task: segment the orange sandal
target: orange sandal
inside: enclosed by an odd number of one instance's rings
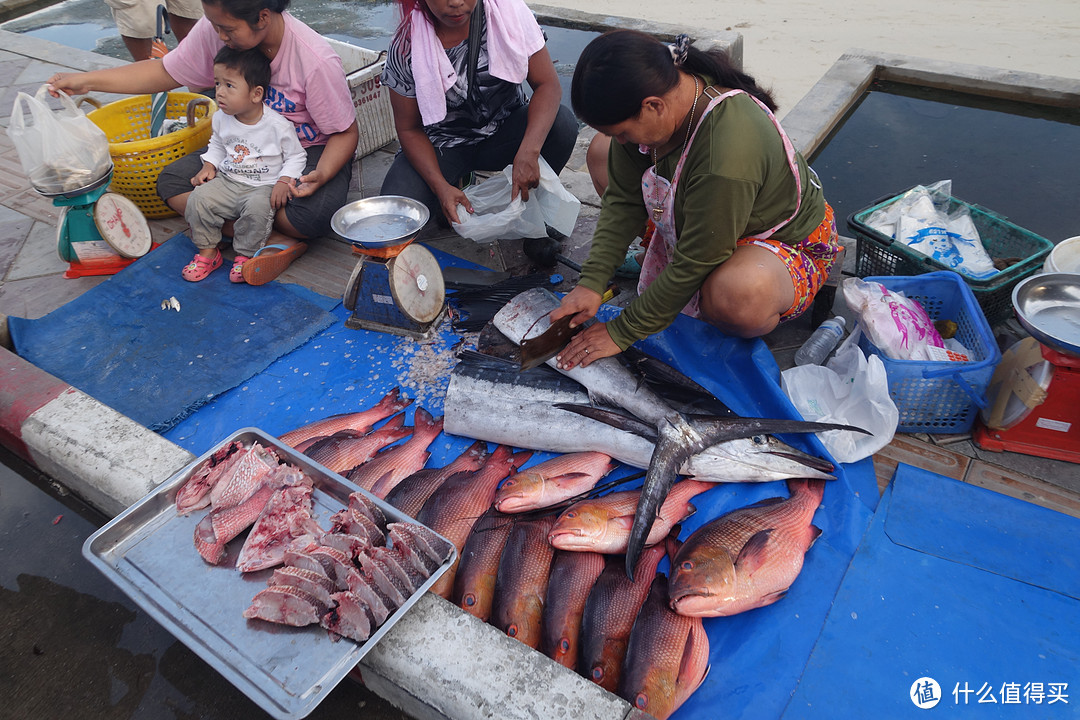
[[[191,262],[182,269],[182,277],[186,280],[192,282],[197,282],[205,279],[212,272],[220,267],[224,263],[220,250],[216,250],[213,258],[206,258],[197,253]]]
[[[250,285],[261,285],[273,280],[289,267],[292,262],[307,250],[308,244],[301,242],[297,242],[291,245],[273,244],[264,246],[248,261],[243,265],[242,272],[243,279]],[[268,250],[273,250],[277,252],[263,254]]]
[[[250,259],[249,257],[238,255],[234,258],[233,264],[230,271],[229,278],[232,283],[241,283],[245,282],[242,272],[243,265],[247,263]]]

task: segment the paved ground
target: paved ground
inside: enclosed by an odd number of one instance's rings
[[[0,313],[36,319],[103,281],[105,277],[63,278],[68,265],[56,255],[57,208],[28,185],[13,144],[5,133],[0,142]],[[1080,466],[1010,453],[990,453],[975,447],[968,436],[921,436],[902,436],[877,456],[875,465],[882,483],[886,482],[897,462],[907,462],[1080,516]],[[58,69],[85,69],[123,64],[117,60],[0,30],[0,108],[10,108],[17,91],[34,92],[46,78]],[[348,247],[325,238],[313,243],[310,251],[281,280],[299,282],[331,296],[342,292],[354,263]],[[578,148],[560,179],[583,203],[577,228],[563,243],[563,253],[578,262],[585,258],[597,211],[597,199],[584,168],[584,149],[590,133],[585,129]],[[466,241],[449,232],[428,227],[422,239],[429,244],[494,269],[529,270],[530,261],[522,253],[519,241],[484,246]],[[358,161],[352,197],[376,195],[395,148],[393,144]],[[810,333],[810,318],[802,318],[765,338],[781,369],[791,366],[794,351]],[[155,241],[163,241],[187,228],[181,217],[150,221]],[[559,266],[569,288],[576,274]],[[621,302],[632,296],[632,284],[624,283]],[[104,103],[116,97],[101,96]],[[0,120],[6,126],[6,113]]]

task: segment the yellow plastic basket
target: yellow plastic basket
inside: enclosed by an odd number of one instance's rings
[[[189,118],[189,127],[154,138],[149,137],[151,95],[141,95],[110,103],[88,113],[87,117],[104,131],[109,141],[109,149],[115,168],[110,189],[131,199],[147,218],[166,218],[177,214],[162,201],[156,190],[157,178],[163,168],[174,160],[207,146],[212,130],[210,117],[217,107],[213,101],[205,96],[187,92],[169,92],[166,113],[168,119]],[[193,100],[192,113],[188,109]]]

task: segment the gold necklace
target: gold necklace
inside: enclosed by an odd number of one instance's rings
[[[688,143],[693,130],[696,107],[700,95],[697,74],[693,75],[695,87],[695,96],[693,101],[686,132],[680,155],[680,157],[685,154]],[[664,211],[664,206],[671,192],[672,186],[669,182],[668,188],[662,201],[658,197],[658,181],[654,186],[653,194],[654,198],[654,206],[652,210],[652,215],[654,224],[659,222],[663,215]],[[657,153],[654,146],[652,153],[654,172],[659,179],[659,173],[656,169],[657,161]]]

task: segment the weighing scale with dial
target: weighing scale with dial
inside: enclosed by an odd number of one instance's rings
[[[1008,451],[1072,462],[1080,462],[1080,273],[1048,273],[1033,276],[1020,282],[1013,290],[1012,300],[1017,319],[1032,336],[1017,343],[1005,353],[991,381],[992,400],[982,412],[973,439],[980,448],[995,451]]]
[[[400,196],[377,196],[349,203],[337,211],[331,221],[332,230],[338,237],[352,245],[353,252],[359,258],[344,291],[343,305],[351,314],[345,323],[348,328],[373,330],[425,339],[437,329],[445,314],[445,283],[437,260],[424,246],[411,244],[428,220],[429,210],[420,202]]]
[[[113,275],[152,249],[152,240],[149,225],[139,208],[128,198],[107,191],[112,178],[112,167],[108,172],[87,186],[63,192],[47,192],[35,187],[42,196],[53,198],[53,204],[60,209],[57,230],[57,251],[61,260],[70,263],[64,277],[70,278],[94,275]]]

